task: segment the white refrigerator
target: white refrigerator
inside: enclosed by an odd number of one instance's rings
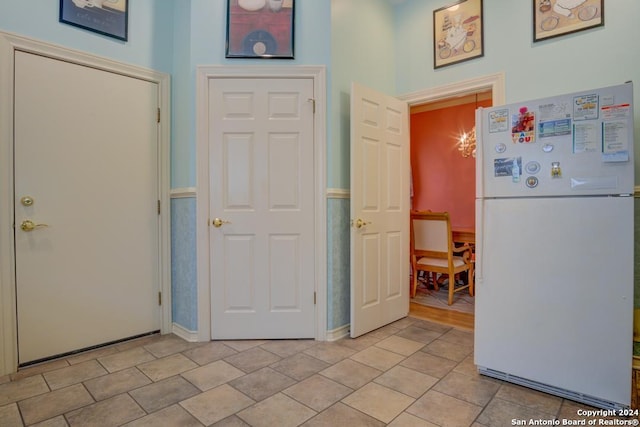
[[[627,408],[630,404],[633,342],[634,243],[633,193],[634,189],[634,156],[632,83],[490,108],[476,110],[477,155],[476,184],[476,267],[475,360],[479,373],[605,409]]]

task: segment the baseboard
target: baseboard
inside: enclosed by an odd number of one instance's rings
[[[336,341],[345,337],[348,337],[350,333],[350,323],[339,328],[327,331],[326,336],[326,341]]]
[[[198,331],[190,331],[183,327],[173,322],[172,327],[172,333],[185,340],[189,342],[198,342]]]

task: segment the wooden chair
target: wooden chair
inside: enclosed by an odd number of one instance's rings
[[[450,219],[448,212],[413,212],[411,216],[411,260],[413,271],[413,281],[411,293],[412,298],[416,293],[418,271],[447,274],[449,279],[448,294],[448,304],[452,305],[454,293],[468,288],[470,296],[474,295],[473,276],[472,249],[468,244],[457,248],[453,243]],[[455,275],[467,271],[467,285],[455,287]]]

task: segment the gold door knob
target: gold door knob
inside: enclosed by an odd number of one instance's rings
[[[213,226],[217,228],[219,228],[224,224],[228,224],[232,223],[230,221],[226,221],[219,218],[215,218],[212,222]]]
[[[38,228],[43,228],[49,226],[46,224],[37,224],[30,220],[23,220],[20,227],[23,231],[28,232],[30,232]]]
[[[372,224],[372,222],[367,222],[359,218],[358,220],[352,221],[352,225],[356,228],[359,229],[369,224]]]

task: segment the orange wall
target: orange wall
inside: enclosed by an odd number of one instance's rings
[[[475,228],[475,157],[463,158],[457,148],[456,141],[462,132],[471,130],[475,124],[475,106],[491,107],[491,100],[486,100],[424,112],[412,113],[410,121],[411,147],[411,162],[413,181],[413,210],[449,211],[453,227]]]

